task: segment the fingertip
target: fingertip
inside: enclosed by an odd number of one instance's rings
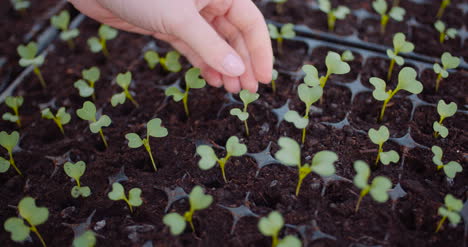
[[[223,85],[221,74],[209,67],[208,67],[201,71],[202,76],[206,81],[211,86],[219,88],[220,87]]]
[[[226,90],[227,91],[231,93],[236,93],[240,92],[241,88],[240,82],[238,78],[236,77],[232,77],[223,75],[223,83]]]
[[[246,69],[244,63],[239,55],[236,54],[232,52],[230,52],[224,57],[222,65],[226,75],[233,77],[237,77],[243,75]]]

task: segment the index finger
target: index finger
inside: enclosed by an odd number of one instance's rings
[[[268,83],[272,80],[273,56],[272,48],[267,26],[264,18],[260,11],[251,0],[232,0],[232,5],[226,15],[226,18],[239,29],[243,36],[252,60],[252,64],[255,76],[260,82]]]

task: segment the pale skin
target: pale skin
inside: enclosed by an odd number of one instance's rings
[[[207,83],[215,87],[223,86],[228,92],[237,93],[243,88],[255,93],[258,88],[258,83],[270,83],[272,75],[273,54],[267,27],[263,16],[251,0],[110,0],[69,0],[74,6],[84,14],[100,22],[122,30],[149,35],[169,43],[189,60],[193,66],[201,69],[201,73]]]

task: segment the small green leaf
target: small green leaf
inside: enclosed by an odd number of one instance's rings
[[[315,87],[319,85],[320,79],[319,80],[318,70],[312,65],[307,64],[302,66],[302,69],[305,73],[306,74],[304,80],[305,84],[306,84],[311,87]]]
[[[244,112],[240,109],[238,108],[234,108],[230,110],[230,114],[234,116],[236,116],[240,119],[238,120],[244,121],[248,119],[249,115],[249,113],[248,112]]]
[[[6,220],[4,224],[4,227],[6,231],[11,233],[11,239],[16,242],[20,242],[25,241],[28,237],[30,233],[30,229],[29,227],[25,225],[24,220],[16,217],[11,217]]]
[[[253,102],[258,99],[260,95],[256,93],[252,93],[249,91],[245,89],[243,89],[240,93],[240,97],[243,102],[245,106]]]
[[[432,160],[437,166],[443,165],[442,159],[443,155],[443,151],[439,146],[433,145],[431,149],[434,155]]]
[[[445,69],[453,69],[458,67],[460,63],[460,58],[452,56],[449,52],[444,52],[441,58],[442,64]]]
[[[142,190],[139,188],[132,188],[129,192],[129,199],[128,197],[129,202],[131,205],[136,207],[141,206],[143,202],[141,198],[141,196]]]
[[[169,213],[163,217],[163,223],[169,227],[172,235],[175,235],[173,236],[179,235],[184,231],[186,227],[186,223],[185,218],[177,213]]]
[[[92,37],[87,40],[87,43],[90,49],[93,53],[97,53],[101,51],[103,47],[102,46],[102,45],[97,37]]]
[[[100,71],[98,67],[95,66],[91,67],[92,68],[82,70],[82,75],[83,79],[84,79],[91,82],[96,82],[100,77]]]
[[[62,125],[64,125],[69,123],[71,119],[71,115],[70,114],[66,112],[66,108],[61,106],[57,112],[56,116],[59,120]]]
[[[388,192],[392,187],[392,183],[391,182],[388,178],[382,176],[378,176],[373,179],[370,190],[370,194],[375,201],[382,203],[387,201],[389,197]]]
[[[206,81],[203,79],[199,78],[200,76],[200,69],[198,68],[191,68],[186,72],[185,76],[185,80],[189,88],[198,89],[202,88],[206,85]]]
[[[37,54],[38,50],[38,48],[37,43],[32,41],[33,42],[29,42],[26,46],[24,45],[20,45],[17,47],[17,51],[21,58],[26,59],[34,59]]]
[[[442,21],[438,20],[434,23],[434,27],[437,28],[435,29],[441,33],[443,33],[444,32],[446,27],[444,23]]]
[[[71,191],[71,194],[73,198],[78,198],[80,196],[85,197],[85,198],[90,196],[91,195],[91,191],[89,187],[88,186],[82,187],[74,186]]]
[[[278,72],[276,69],[273,69],[272,72],[272,81],[276,81],[278,78],[279,73]]]
[[[450,161],[450,162],[445,165],[444,165],[443,169],[446,176],[453,179],[456,175],[456,173],[464,171],[461,165],[457,162],[453,161]]]
[[[339,6],[332,12],[334,12],[334,16],[338,19],[342,20],[345,19],[346,15],[350,13],[350,9],[344,6]]]
[[[216,163],[218,159],[214,151],[210,146],[205,145],[201,145],[197,147],[196,152],[201,158],[199,162],[198,163],[199,167],[203,170],[207,170],[212,168]]]
[[[142,146],[143,144],[143,142],[139,135],[138,135],[135,133],[129,133],[125,135],[125,137],[128,141],[128,146],[131,148],[138,148]]]
[[[359,161],[355,161],[353,165],[354,169],[356,172],[356,174],[353,180],[353,181],[356,186],[357,187],[362,190],[368,186],[368,181],[370,174],[370,169],[368,165],[364,161],[358,160]]]
[[[234,136],[232,136],[227,140],[226,145],[226,152],[232,156],[240,156],[244,155],[247,151],[247,148],[245,144],[241,144],[239,141],[238,137]]]
[[[127,73],[119,73],[117,76],[116,81],[119,86],[126,90],[129,86],[132,80],[132,73],[129,71],[125,72]]]
[[[338,158],[337,154],[331,151],[321,151],[317,153],[316,153],[312,160],[311,167],[314,172],[321,176],[330,176],[334,174],[335,172],[334,161],[335,163],[338,159]]]
[[[70,29],[72,30],[62,31],[60,34],[60,39],[64,41],[66,41],[71,40],[79,36],[79,30],[77,29]]]
[[[79,91],[79,95],[82,97],[90,97],[94,92],[94,88],[90,87],[88,83],[85,81],[81,79],[74,83],[74,87],[78,89]]]
[[[111,40],[115,38],[117,36],[118,32],[117,30],[109,26],[103,24],[99,27],[98,34],[101,39],[107,40]]]
[[[458,212],[462,210],[463,206],[463,202],[460,200],[454,197],[453,195],[449,194],[444,198],[444,200],[445,204],[448,209],[452,211],[456,211]]]
[[[282,216],[279,212],[275,211],[272,211],[267,217],[263,217],[259,220],[258,227],[261,233],[265,236],[273,236],[278,235],[278,234],[284,225],[284,220]]]
[[[8,132],[2,131],[0,133],[0,145],[10,152],[12,152],[14,148],[18,143],[19,139],[19,133],[16,131],[11,132],[11,134],[6,133]]]
[[[396,33],[393,38],[393,43],[394,49],[397,53],[400,52],[406,53],[411,52],[414,50],[414,45],[410,42],[405,40],[406,38],[406,37],[403,33],[399,32],[400,33]]]
[[[112,191],[108,193],[109,200],[110,199],[115,201],[120,200],[126,198],[123,186],[119,183],[118,184],[117,182],[112,184]]]
[[[390,94],[386,92],[386,85],[385,81],[377,77],[371,77],[369,80],[369,81],[375,88],[373,91],[373,96],[376,100],[383,101],[389,98],[390,96]]]
[[[296,35],[295,31],[294,30],[294,24],[291,23],[287,23],[281,27],[281,36],[286,39],[291,39],[295,37]]]
[[[4,113],[2,116],[2,119],[6,121],[14,122],[18,121],[19,117],[10,113],[11,112],[6,112],[8,113]]]
[[[121,92],[121,93],[114,94],[111,98],[111,105],[114,107],[120,104],[124,104],[126,100],[126,97],[125,92]]]
[[[23,102],[24,102],[24,98],[21,96],[7,96],[5,99],[5,104],[9,107],[13,109],[17,109],[22,106]]]
[[[37,207],[35,201],[36,200],[31,197],[25,197],[19,202],[18,207],[19,213],[23,218],[28,220],[29,223],[35,226],[42,224],[48,219],[49,213],[48,209],[44,207]]]
[[[74,180],[79,181],[80,178],[84,173],[86,169],[86,166],[85,162],[81,161],[79,161],[75,163],[67,162],[64,165],[64,170],[66,174],[70,177],[76,179]]]
[[[436,63],[433,65],[433,69],[436,74],[440,74],[443,78],[447,78],[449,74],[447,70],[443,69],[439,64]]]
[[[337,75],[349,73],[348,72],[350,71],[350,67],[349,64],[341,60],[341,56],[338,53],[329,51],[326,57],[326,61],[325,61],[327,68],[328,69],[327,74],[339,74]]]
[[[77,110],[76,112],[78,116],[79,117],[84,120],[91,121],[95,120],[96,114],[96,109],[95,104],[89,101],[85,101],[87,102],[84,102],[83,107]]]
[[[281,137],[278,141],[278,145],[280,146],[280,150],[275,154],[275,158],[281,162],[282,163],[289,166],[300,166],[301,162],[301,153],[299,144],[294,140],[288,137]]]
[[[295,236],[289,235],[284,238],[280,240],[277,246],[278,247],[301,247],[302,245],[302,243],[299,238],[298,238]]]
[[[391,163],[397,163],[399,160],[399,155],[396,151],[392,150],[391,151],[383,152],[380,153],[380,162],[381,160],[382,164],[387,165]]]
[[[278,29],[275,25],[271,24],[268,24],[268,28],[270,37],[272,39],[278,39],[279,36],[280,38],[280,34]]]
[[[102,115],[99,120],[90,124],[89,126],[92,133],[97,133],[104,127],[109,127],[112,122],[110,118],[106,115]]]
[[[191,209],[196,210],[201,210],[207,208],[211,205],[213,201],[213,197],[210,195],[206,194],[203,192],[203,188],[199,186],[195,186],[189,195],[189,200],[191,207]]]
[[[73,244],[72,242],[73,247],[94,247],[96,243],[96,238],[94,232],[90,230],[87,230],[79,236],[75,238],[74,237]]]
[[[446,138],[448,136],[449,132],[448,128],[447,128],[438,122],[436,120],[433,124],[433,128],[434,132],[440,133],[439,134],[442,138]]]
[[[168,70],[172,72],[179,72],[182,68],[182,67],[179,61],[180,55],[177,51],[171,51],[167,53],[165,59],[165,64]]]
[[[372,2],[373,9],[378,13],[381,15],[385,15],[387,11],[388,7],[387,2],[384,0],[376,0]]]
[[[417,73],[413,68],[409,67],[405,67],[399,72],[398,79],[398,84],[395,90],[399,90],[402,89],[414,94],[418,94],[422,92],[423,88],[423,86],[421,82],[416,79],[417,75]]]
[[[395,6],[394,8],[393,6],[389,13],[389,16],[395,20],[398,21],[402,21],[406,12],[405,9],[401,8],[402,7]]]
[[[174,101],[178,102],[183,99],[184,95],[185,94],[178,89],[179,88],[172,86],[174,87],[170,87],[165,90],[165,95],[169,97],[172,96]]]
[[[162,120],[159,118],[153,118],[155,119],[151,119],[147,124],[147,132],[149,136],[160,138],[160,137],[164,137],[168,135],[168,130],[164,127],[161,126]]]
[[[70,15],[68,11],[66,10],[62,10],[58,15],[52,16],[51,20],[51,24],[55,27],[62,30],[67,30],[68,28],[69,23],[70,19]]]
[[[341,55],[341,60],[344,61],[353,61],[355,58],[353,54],[350,50],[345,50]]]
[[[10,162],[2,157],[0,157],[0,173],[5,173],[7,170],[8,172],[8,170],[10,166]]]
[[[144,57],[145,61],[147,62],[148,66],[150,69],[154,69],[155,68],[158,63],[159,65],[160,58],[159,54],[155,51],[151,50],[149,50],[145,52]]]
[[[331,10],[331,4],[329,0],[320,0],[318,1],[320,10],[326,13],[329,13]]]
[[[299,129],[303,129],[306,128],[309,122],[309,120],[299,115],[299,113],[295,111],[289,111],[284,115],[284,119],[288,122],[293,123],[295,127]]]
[[[388,128],[385,126],[381,126],[378,131],[372,128],[369,129],[368,134],[369,137],[374,144],[380,145],[387,141],[389,138],[390,134]]]
[[[323,88],[318,86],[311,88],[305,84],[300,84],[298,87],[298,92],[300,100],[310,107],[310,106],[321,98],[323,94]]]
[[[44,62],[45,57],[43,56],[45,55],[41,55],[32,59],[29,59],[21,58],[19,62],[19,65],[23,67],[27,67],[32,65],[36,67],[37,67],[41,66]]]
[[[454,28],[448,28],[446,32],[446,39],[450,38],[453,39],[454,39],[458,33],[458,31]]]

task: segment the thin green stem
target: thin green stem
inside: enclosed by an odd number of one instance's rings
[[[72,39],[68,39],[70,40],[67,40],[67,44],[71,50],[74,50],[75,46],[75,44]]]
[[[223,178],[225,182],[226,184],[227,182],[227,181],[225,173],[225,161],[219,161],[220,166]]]
[[[108,148],[108,144],[101,128],[99,131],[99,133],[104,144],[106,148]]]
[[[128,205],[131,212],[133,215],[133,208],[129,201],[125,196],[124,198],[122,198],[127,204]]]
[[[271,84],[272,86],[273,93],[276,93],[276,85],[275,80],[272,80]]]
[[[248,125],[247,120],[244,120],[244,125],[246,133],[247,136],[251,135],[249,133],[249,129]]]
[[[383,36],[385,34],[386,28],[387,25],[389,20],[389,16],[387,14],[383,14],[385,15],[382,15],[380,26],[380,32]]]
[[[42,87],[45,89],[46,87],[46,83],[39,68],[36,65],[33,70],[33,71],[36,75],[38,78],[40,82]]]
[[[279,241],[278,239],[278,235],[277,233],[273,235],[272,238],[272,247],[276,247],[277,246]]]
[[[444,125],[442,123],[445,118],[446,117],[442,117],[441,115],[439,122],[437,122],[441,125]],[[434,137],[437,138],[439,137],[440,133],[438,131],[434,131]]]
[[[106,40],[104,39],[100,39],[100,41],[102,49],[103,54],[107,57],[105,58],[109,58],[109,53],[107,49]]]
[[[147,151],[149,155],[153,166],[155,171],[157,171],[156,165],[152,154],[151,148],[149,142],[149,138],[147,138],[146,143],[144,143],[145,148]]]
[[[31,225],[30,230],[36,234],[40,241],[43,246],[43,247],[47,247],[47,246],[43,238],[35,226],[33,225],[27,220],[30,225]]]
[[[442,80],[442,75],[440,72],[437,77],[436,82],[435,91],[438,92],[441,80]]]
[[[124,92],[126,96],[135,106],[136,107],[137,107],[138,109],[139,105],[133,97],[128,90],[129,89],[125,89]]]
[[[361,202],[365,195],[367,195],[370,189],[370,187],[366,187],[368,188],[364,188],[360,193],[360,196],[357,202],[355,209],[355,213],[357,213],[360,207]]]
[[[450,3],[450,0],[443,0],[438,11],[436,16],[438,20],[439,19],[443,16],[443,15],[446,8]]]
[[[381,154],[383,150],[382,145],[383,147],[383,143],[381,144],[379,144],[378,153],[375,161],[375,165],[377,165],[380,159],[380,154]]]
[[[331,12],[329,13],[328,14],[328,18],[327,16],[328,24],[328,28],[329,32],[333,32],[335,27],[336,19],[336,18]]]
[[[19,175],[23,176],[23,175],[16,165],[13,157],[12,151],[8,150],[9,156],[9,161],[11,165],[12,165]]]
[[[387,75],[387,81],[390,81],[392,75],[393,67],[394,69],[395,59],[392,59],[390,63],[390,64]],[[395,55],[397,55],[397,52],[395,52]]]
[[[192,208],[191,207],[190,211],[187,211],[184,215],[185,220],[188,222],[191,227],[193,233],[194,231],[195,233],[195,228],[193,224],[193,216],[194,212]]]
[[[396,93],[399,90],[393,90],[395,91],[391,91],[390,96],[385,100],[384,101],[380,114],[378,120],[378,122],[381,122],[383,119],[386,107],[388,103],[391,99]]]
[[[444,216],[439,222],[438,224],[435,232],[437,233],[440,229],[443,224],[447,218],[447,216]]]
[[[13,110],[16,117],[17,115],[17,119],[18,118],[16,122],[19,128],[20,126],[21,128],[21,122],[19,114],[19,109],[17,107],[13,107]]]
[[[281,36],[277,38],[277,47],[279,55],[282,55],[283,53],[283,36],[282,38]]]
[[[187,117],[189,117],[188,99],[188,95],[189,89],[188,85],[186,86],[186,90],[185,92],[182,100],[183,100],[184,109]]]
[[[446,36],[445,32],[440,32],[439,39],[440,44],[443,44],[445,40],[445,36]]]
[[[303,145],[305,143],[306,135],[306,131],[307,125],[302,131],[302,137],[301,139]],[[306,105],[305,115],[304,118],[309,119],[310,106],[308,105]]]
[[[63,135],[65,136],[65,134],[63,126],[59,119],[58,119],[54,117],[53,116],[53,120],[56,124]]]

